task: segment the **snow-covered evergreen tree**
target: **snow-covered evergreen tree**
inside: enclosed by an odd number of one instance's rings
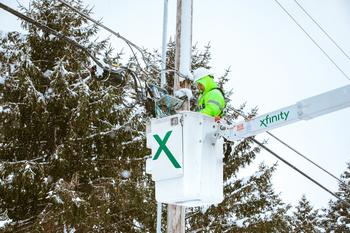
[[[326,232],[333,232],[337,233],[350,232],[350,206],[346,203],[350,203],[350,162],[347,165],[347,170],[342,174],[341,179],[344,182],[339,184],[339,189],[337,193],[336,193],[341,199],[345,201],[345,202],[339,200],[331,201],[329,203],[329,207],[325,210],[326,214],[325,218],[323,222],[324,227],[326,230]]]
[[[293,214],[292,218],[293,232],[298,233],[312,233],[321,232],[319,227],[320,221],[318,213],[318,210],[314,210],[309,201],[307,200],[305,195],[304,194],[296,207],[296,211]]]
[[[57,232],[74,228],[80,232],[154,232],[155,201],[153,199],[153,189],[144,173],[144,158],[147,153],[144,138],[144,112],[137,103],[133,108],[125,107],[133,101],[132,90],[127,86],[129,78],[123,87],[115,86],[90,74],[89,67],[92,65],[89,58],[84,52],[63,40],[48,34],[32,25],[26,23],[22,24],[29,34],[8,33],[2,37],[0,54],[1,90],[1,102],[0,197],[0,210],[13,221],[4,231],[9,232],[31,232],[38,231]],[[100,56],[109,55],[106,41],[92,42],[97,32],[96,27],[88,24],[85,20],[61,5],[58,1],[38,0],[32,1],[29,10],[22,9],[26,14],[71,38]],[[83,7],[81,1],[71,0],[68,3],[89,14],[90,10]],[[118,58],[113,61],[118,64]]]

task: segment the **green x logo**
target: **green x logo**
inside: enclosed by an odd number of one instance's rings
[[[153,159],[153,160],[157,160],[159,157],[162,151],[164,151],[167,156],[175,168],[181,168],[180,164],[177,161],[171,152],[166,145],[167,142],[172,132],[173,131],[168,131],[165,136],[163,140],[157,134],[153,135],[153,136],[158,143],[159,145],[159,147]]]

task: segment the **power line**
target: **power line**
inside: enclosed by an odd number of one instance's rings
[[[278,0],[274,0],[278,5],[293,21],[308,37],[322,52],[337,69],[342,73],[344,77],[350,81],[350,77],[339,67],[336,63],[328,54],[311,36],[297,21],[283,6]]]
[[[340,201],[347,205],[349,207],[350,207],[350,203],[343,199],[333,192],[331,191],[320,183],[293,165],[284,159],[274,152],[268,148],[262,143],[258,141],[254,138],[252,138],[253,143],[254,142],[262,148],[280,160],[293,169],[311,181],[330,194],[335,197]]]
[[[120,34],[105,26],[99,22],[90,17],[64,1],[60,0],[57,0],[61,3],[75,12],[79,14],[86,19],[90,20],[91,21],[100,27],[101,27],[111,33],[117,37],[121,39],[128,45],[134,56],[140,68],[141,68],[135,53],[133,49],[133,47],[137,49],[141,54],[144,58],[144,55],[141,48],[124,37],[120,35]]]
[[[49,27],[23,14],[11,8],[4,4],[0,3],[0,7],[12,14],[27,22],[28,22],[45,31],[56,36],[77,47],[86,52],[88,56],[90,56],[95,63],[103,69],[107,71],[109,77],[110,74],[120,73],[121,71],[118,70],[114,71],[109,69],[96,58],[89,50],[72,39]],[[143,93],[139,93],[137,81],[140,82],[139,77],[136,76],[132,70],[126,67],[121,67],[120,66],[121,70],[125,70],[129,72],[132,76],[134,80],[134,87],[137,94],[138,100],[143,100]],[[128,40],[126,38],[122,37],[127,43],[132,50],[132,46],[136,46],[136,47],[143,56],[143,51],[137,46]],[[149,86],[152,82],[142,79],[145,83],[145,87],[148,92],[152,92]],[[149,74],[143,70],[139,62],[137,64],[143,73],[144,72],[149,78]],[[175,71],[178,75],[184,77],[181,73]],[[93,22],[98,23],[98,22],[92,19],[88,18],[88,20],[93,20]],[[157,83],[157,80],[152,79],[153,82]],[[150,99],[154,100],[152,93]],[[136,54],[132,51],[137,61]],[[124,106],[130,108],[130,107],[123,103]],[[164,72],[172,71],[168,69]],[[120,35],[118,33],[114,32],[116,35]],[[151,67],[157,71],[158,69]],[[146,66],[147,64],[146,60],[145,62]],[[84,13],[79,12],[82,14]]]
[[[79,43],[72,39],[49,27],[21,13],[6,5],[2,3],[0,3],[0,8],[1,8],[16,16],[21,19],[30,23],[45,31],[58,37],[81,49],[83,51],[90,57],[94,60],[94,61],[99,67],[104,68],[104,66],[88,49],[81,45]]]
[[[46,32],[54,35],[63,40],[80,49],[84,52],[100,67],[104,70],[104,74],[106,71],[107,79],[113,72],[113,74],[117,74],[119,75],[114,75],[114,78],[116,78],[122,83],[123,81],[120,75],[123,70],[128,71],[134,80],[134,86],[138,100],[142,100],[142,95],[138,89],[138,86],[137,81],[139,81],[140,83],[139,77],[135,75],[133,71],[126,67],[122,67],[121,66],[119,70],[114,70],[110,69],[107,67],[102,63],[85,47],[80,44],[74,40],[51,28],[27,16],[8,6],[2,3],[0,3],[0,8],[1,8],[10,13],[27,22],[32,24]],[[124,103],[122,104],[126,107],[131,107],[124,104]],[[146,85],[148,84],[145,80]]]
[[[85,14],[78,9],[70,5],[64,1],[62,0],[57,0],[60,2],[64,5],[80,15],[86,19],[94,23],[98,26],[102,28],[111,33],[125,42],[128,46],[132,52],[135,59],[138,64],[139,68],[145,73],[148,74],[142,68],[132,47],[133,47],[139,51],[145,64],[147,65],[145,53],[141,48],[120,34],[121,33],[116,32],[110,28],[101,23],[89,16]],[[169,70],[162,70],[165,72],[171,71],[175,73],[180,77],[184,78],[188,78],[186,76],[175,70],[171,70],[167,69]],[[150,54],[147,54],[153,57],[154,57],[154,55]],[[159,72],[159,69],[155,71]]]
[[[347,187],[350,191],[350,186],[346,184],[346,183],[330,172],[321,166],[310,159],[305,155],[300,152],[285,142],[273,134],[268,131],[266,133],[268,134],[282,144],[300,156],[312,164],[317,167],[321,170],[326,173],[330,176],[335,179],[340,183]]]
[[[296,0],[294,0],[299,7],[300,8],[304,11],[304,12],[318,27],[333,43],[350,61],[350,57],[338,44],[329,34],[326,30],[322,28],[318,22],[308,13],[304,7],[302,7],[302,5]]]

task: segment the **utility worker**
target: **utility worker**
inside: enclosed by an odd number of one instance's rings
[[[214,78],[210,71],[206,68],[200,67],[193,71],[193,78],[196,83],[200,93],[200,95],[197,103],[198,107],[197,111],[198,111],[209,116],[215,117],[218,121],[222,115],[223,117],[223,111],[226,105],[224,96],[222,91],[214,80]]]

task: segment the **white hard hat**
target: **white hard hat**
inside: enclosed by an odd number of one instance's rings
[[[193,81],[195,82],[204,77],[208,75],[212,75],[212,74],[209,69],[207,69],[203,67],[200,67],[196,69],[193,72]]]

